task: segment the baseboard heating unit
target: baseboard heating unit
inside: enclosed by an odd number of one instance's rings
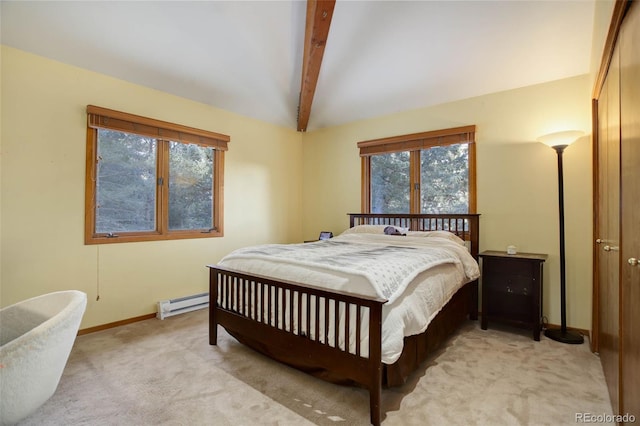
[[[158,311],[156,317],[161,320],[162,320],[168,317],[196,310],[207,308],[209,305],[209,293],[203,293],[167,300],[158,301]]]

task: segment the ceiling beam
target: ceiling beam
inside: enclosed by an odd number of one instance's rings
[[[302,73],[300,96],[298,108],[298,123],[297,130],[302,132],[306,131],[309,119],[313,99],[315,92],[320,69],[336,0],[307,0],[307,8]]]

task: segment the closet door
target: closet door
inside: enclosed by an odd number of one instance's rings
[[[640,419],[640,268],[632,259],[640,259],[640,5],[635,1],[630,7],[621,29],[618,43],[620,47],[621,137],[621,204],[622,208],[621,223],[621,299],[622,317],[621,332],[622,340],[621,349],[622,393],[621,414],[628,413],[635,415],[636,419]]]
[[[618,412],[620,402],[619,351],[620,326],[619,305],[620,298],[619,275],[619,251],[617,251],[619,235],[620,138],[619,73],[619,49],[615,49],[608,73],[598,102],[599,128],[598,134],[599,210],[598,225],[599,229],[597,257],[599,276],[599,352],[614,412]]]

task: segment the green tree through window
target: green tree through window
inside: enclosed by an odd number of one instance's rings
[[[169,230],[208,229],[213,227],[212,219],[213,215],[213,158],[214,154],[213,149],[190,144],[185,144],[170,142],[169,175]]]
[[[156,226],[155,217],[157,143],[154,139],[127,133],[103,129],[98,129],[98,152],[96,188],[96,233],[116,233],[154,230]]]
[[[409,152],[394,153],[372,156],[371,161],[371,213],[409,213],[410,191],[410,173]]]
[[[469,213],[469,166],[468,149],[469,145],[465,143],[445,146],[438,146],[420,151],[420,199],[421,213]]]

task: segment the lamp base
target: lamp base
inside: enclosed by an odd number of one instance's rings
[[[546,329],[544,333],[545,336],[551,339],[562,343],[573,344],[581,344],[585,341],[581,334],[575,332],[569,331],[562,332],[562,329]]]

